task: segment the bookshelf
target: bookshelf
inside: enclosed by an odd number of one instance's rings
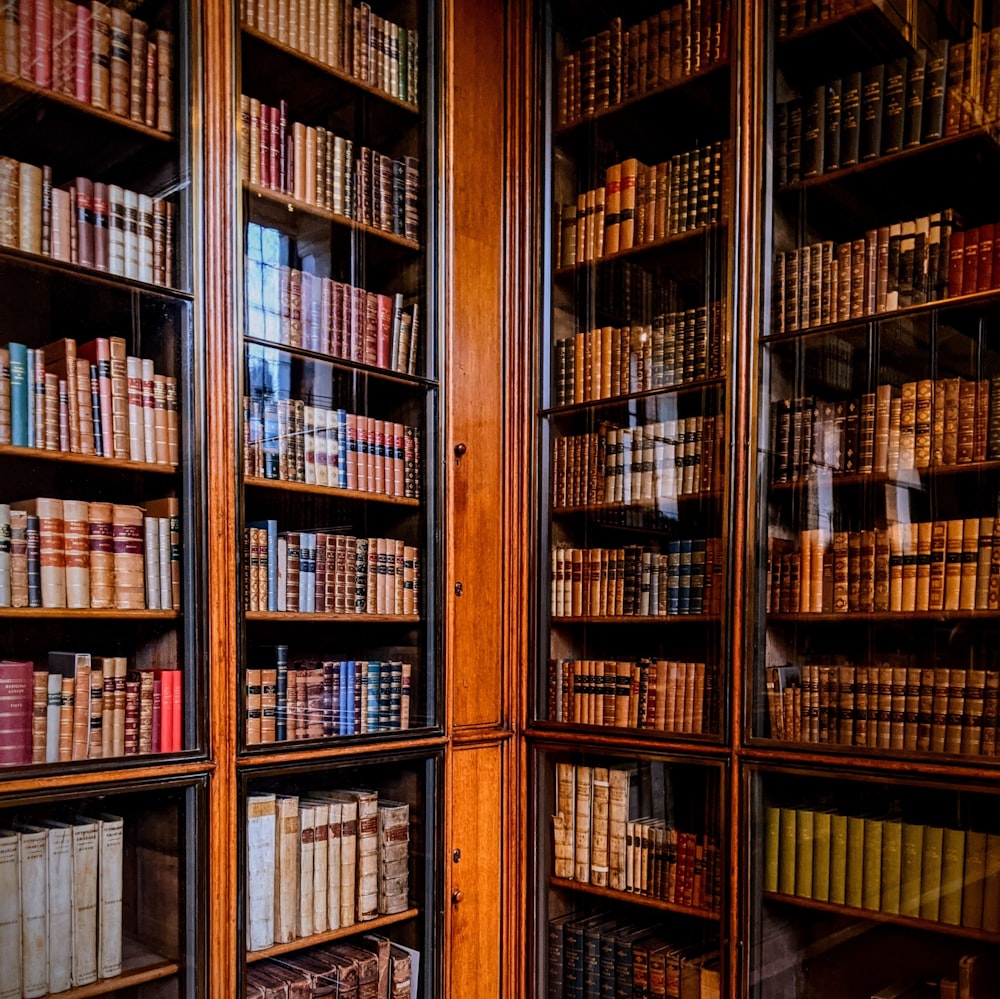
[[[443,720],[438,568],[440,374],[434,306],[436,266],[434,149],[434,11],[421,3],[304,5],[305,22],[273,4],[242,6],[234,35],[239,74],[239,321],[236,545],[238,554],[237,861],[241,879],[239,982],[251,993],[267,980],[323,973],[348,988],[350,975],[369,974],[357,948],[374,948],[381,966],[391,962],[401,990],[408,973],[414,998],[440,992],[440,859]],[[405,817],[384,830],[375,795]],[[371,800],[339,801],[355,789],[369,789]]]
[[[0,963],[10,994],[94,996],[157,988],[170,995],[199,994],[207,978],[199,963],[202,860],[207,797],[205,613],[201,564],[206,542],[203,520],[207,477],[196,456],[205,431],[199,242],[201,159],[194,123],[200,120],[200,45],[190,4],[157,1],[140,5],[12,4],[0,18],[5,43],[0,61],[0,287],[6,330],[0,350],[0,623],[3,662],[0,666],[0,826],[3,830],[4,908]]]

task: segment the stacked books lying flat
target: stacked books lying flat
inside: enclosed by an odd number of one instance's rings
[[[24,447],[164,465],[177,463],[179,446],[177,384],[175,377],[155,373],[152,360],[126,355],[125,340],[119,337],[102,337],[81,345],[66,337],[39,349],[12,342],[0,348],[0,443]]]
[[[400,661],[354,660],[288,660],[287,646],[276,646],[274,654],[274,666],[248,669],[246,676],[246,740],[249,745],[405,730],[409,728],[412,664]]]
[[[169,286],[173,280],[174,206],[170,201],[81,177],[62,187],[53,186],[52,169],[0,156],[0,245],[159,286]]]
[[[559,722],[688,734],[706,734],[714,729],[716,686],[716,669],[703,663],[644,659],[637,662],[594,660],[551,660],[549,666],[548,699],[548,720]]]
[[[714,4],[704,0],[692,0],[686,3],[677,3],[628,28],[623,28],[621,16],[613,18],[608,29],[583,39],[579,50],[560,59],[557,72],[558,124],[564,125],[585,119],[629,100],[681,82],[691,75],[700,73],[729,58],[731,7],[729,0]]]
[[[0,965],[3,969],[5,994],[20,997],[40,997],[116,977],[122,973],[123,819],[107,813],[89,817],[68,812],[62,819],[16,821],[11,829],[0,829]]]
[[[688,417],[623,427],[603,422],[595,433],[558,437],[553,440],[553,499],[556,508],[603,504],[654,504],[660,501],[706,493],[722,488],[724,419],[713,415]]]
[[[825,240],[777,255],[773,278],[773,310],[772,333],[779,334],[896,311],[902,308],[994,289],[1000,284],[1000,268],[995,264],[996,246],[994,222],[962,233],[953,211],[949,209],[926,216],[869,230],[862,237],[838,244]]]
[[[721,606],[722,547],[720,538],[668,541],[665,554],[643,546],[627,546],[619,549],[552,547],[552,613],[554,617],[713,615],[719,613]]]
[[[918,523],[892,523],[885,527],[859,531],[825,531],[818,529],[802,531],[797,539],[769,539],[767,591],[769,612],[790,614],[1000,610],[1000,517],[974,517]]]
[[[376,996],[381,999],[414,999],[419,993],[419,952],[394,943],[384,936],[373,934],[364,934],[346,943],[329,944],[250,964],[246,971],[245,999],[285,999],[289,996],[335,996],[342,999],[358,996]]]
[[[286,100],[278,106],[263,105],[258,99],[241,95],[241,170],[249,182],[334,214],[413,241],[419,236],[419,159],[413,155],[395,159],[366,147],[355,148],[353,140],[338,136],[326,129],[289,121]]]
[[[618,253],[724,221],[728,195],[728,140],[673,155],[670,160],[649,167],[633,157],[608,167],[604,185],[577,195],[575,203],[557,204],[556,259],[561,267],[570,267],[611,257]]]
[[[794,481],[824,472],[831,474],[866,474],[896,477],[900,472],[968,464],[1000,458],[1000,377],[976,380],[954,377],[904,382],[900,388],[886,383],[861,396],[838,401],[826,401],[810,396],[779,400],[772,404],[772,441],[773,481],[778,482]]]
[[[181,669],[128,669],[126,657],[104,657],[78,652],[48,652],[46,667],[29,661],[0,660],[0,710],[5,722],[0,734],[0,765],[17,765],[120,757],[182,750],[183,703]]]
[[[402,294],[377,294],[349,284],[289,267],[282,262],[281,236],[274,230],[249,222],[247,226],[246,291],[246,333],[251,337],[404,373],[415,374],[419,339],[418,304],[404,306]]]
[[[969,755],[996,756],[1000,675],[996,670],[914,665],[914,657],[884,656],[866,665],[814,665],[767,667],[765,676],[772,737],[780,740],[887,749]]]
[[[373,789],[320,790],[301,796],[251,793],[248,800],[247,947],[253,951],[406,911],[408,906],[409,804],[382,798]]]
[[[246,474],[269,479],[325,485],[400,498],[417,498],[420,489],[418,428],[391,421],[306,404],[300,400],[276,399],[273,394],[259,394],[244,398]]]
[[[721,375],[723,355],[722,306],[717,302],[708,306],[657,315],[650,324],[616,328],[609,326],[578,333],[555,342],[555,393],[557,406],[610,398],[631,393],[678,385]]]
[[[268,520],[246,529],[244,545],[244,563],[247,568],[246,610],[328,614],[412,615],[418,613],[420,568],[418,550],[398,539],[360,538],[325,532],[288,531],[278,534],[276,520]]]
[[[41,498],[0,505],[0,607],[141,610],[180,610],[180,525],[179,500],[168,498],[147,502],[144,507],[98,502]]]
[[[130,16],[125,10],[94,0],[80,5],[64,0],[32,4],[31,0],[12,0],[0,16],[0,34],[6,42],[0,51],[0,69],[7,74],[19,77],[37,86],[166,133],[173,132],[174,36],[169,30],[151,29],[145,21]]]
[[[618,996],[679,997],[697,999],[719,999],[721,982],[718,950],[707,949],[703,943],[666,926],[639,923],[618,917],[608,910],[587,915],[576,912],[550,919],[548,926],[548,996],[552,999],[573,999],[578,996]]]
[[[630,786],[633,772],[625,769],[558,763],[556,767],[557,790],[556,811],[553,818],[554,838],[553,876],[650,897],[685,907],[717,911],[720,899],[722,867],[715,837],[678,830],[665,820],[631,814]]]
[[[764,890],[853,907],[994,932],[1000,931],[1000,836],[971,829],[937,827],[878,815],[845,815],[835,810],[768,806],[765,811],[765,843]]]
[[[419,72],[419,34],[376,14],[367,3],[355,4],[342,0],[309,0],[304,4],[284,4],[278,0],[242,0],[240,7],[243,23],[312,59],[410,104],[417,105]]]

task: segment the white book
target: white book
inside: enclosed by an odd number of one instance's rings
[[[123,818],[108,814],[101,814],[100,830],[99,882],[98,935],[98,974],[100,978],[111,978],[120,975],[122,970],[122,915],[123,893]]]
[[[71,262],[71,224],[70,199],[69,190],[54,187],[51,191],[51,255],[54,259],[66,262]]]
[[[69,989],[71,984],[72,893],[73,879],[72,829],[67,823],[46,820],[45,825],[48,829],[47,888],[48,954],[48,971],[49,993],[57,993]]]
[[[151,196],[139,193],[136,197],[137,205],[137,252],[138,256],[137,273],[139,280],[152,284],[154,280],[153,267],[153,202]]]
[[[281,535],[278,540],[277,569],[277,611],[287,611],[287,539]]]
[[[330,485],[329,468],[328,438],[331,421],[331,411],[319,408],[314,408],[314,439],[313,446],[315,458],[315,480],[318,485]]]
[[[0,966],[3,970],[0,980],[0,999],[21,999],[22,989],[21,917],[19,875],[19,834],[11,830],[0,830]]]
[[[142,368],[141,359],[137,357],[127,356],[126,365],[128,404],[129,454],[130,460],[141,462],[145,460],[144,427],[144,414],[142,394]]]
[[[315,830],[316,810],[313,804],[302,802],[299,807],[299,868],[298,937],[305,937],[313,935],[314,862],[315,846],[314,838]]]
[[[327,914],[328,928],[332,930],[340,928],[341,922],[341,877],[342,861],[341,857],[342,829],[342,806],[340,802],[330,801],[328,821],[328,855],[327,868],[328,878],[327,901]]]
[[[157,518],[158,524],[159,581],[160,605],[162,609],[173,609],[172,574],[170,532],[170,517],[161,517]]]
[[[49,990],[47,899],[48,829],[27,825],[20,829],[20,897],[21,919],[22,987],[23,999],[33,999],[46,995]]]
[[[129,190],[124,190],[122,194],[123,206],[123,272],[125,277],[134,279],[138,278],[139,262],[138,237],[138,196],[136,192]]]
[[[59,737],[61,702],[62,680],[61,674],[57,672],[50,672],[48,676],[46,728],[46,763],[59,762]]]
[[[275,878],[275,794],[250,794],[247,800],[247,948],[252,951],[272,946],[275,942],[274,925]]]
[[[151,610],[161,610],[160,594],[159,533],[159,518],[146,516],[143,523],[144,529],[144,559],[145,573],[146,607]]]
[[[302,443],[304,455],[304,467],[305,483],[310,484],[317,484],[316,469],[316,419],[317,409],[310,405],[304,405],[302,409]]]
[[[67,499],[63,501],[64,525],[64,539],[66,598],[68,608],[90,608],[91,604],[89,543],[89,502]]]
[[[97,933],[99,869],[100,823],[91,819],[77,818],[72,825],[72,860],[73,866],[71,979],[74,988],[95,982],[98,974],[97,958]]]
[[[313,901],[312,932],[316,934],[325,932],[329,928],[328,905],[329,877],[328,871],[329,855],[329,822],[330,806],[328,802],[310,802],[315,809],[314,832],[313,881]]]
[[[286,943],[295,939],[297,931],[299,892],[299,813],[297,796],[278,795],[276,801],[276,839],[273,851],[274,859],[271,868],[273,872],[273,901],[274,943]]]
[[[125,192],[119,185],[108,184],[108,231],[109,253],[108,268],[110,273],[121,276],[125,274]]]

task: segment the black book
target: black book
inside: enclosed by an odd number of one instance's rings
[[[614,932],[618,922],[612,918],[606,918],[601,922],[595,924],[587,922],[584,932],[584,940],[583,963],[584,968],[583,987],[583,999],[601,999],[601,941],[604,934]]]
[[[962,42],[953,45],[949,48],[944,99],[944,122],[943,135],[948,136],[958,134],[961,128],[963,82],[965,70],[967,43]]]
[[[924,87],[922,141],[926,142],[940,139],[944,133],[944,121],[946,86],[949,57],[949,40],[945,37],[932,45],[927,49]]]
[[[916,227],[913,221],[902,222],[900,227],[901,233],[899,244],[898,281],[898,307],[902,308],[913,304],[913,286],[915,274],[915,259]]]
[[[852,474],[858,471],[859,465],[860,421],[860,400],[855,398],[847,401],[844,435],[843,470],[844,474]]]
[[[883,88],[883,120],[881,146],[881,155],[897,152],[903,148],[906,99],[907,61],[904,57],[890,62],[885,66]]]
[[[815,88],[806,101],[803,122],[801,162],[801,175],[803,179],[819,176],[823,171],[824,155],[826,87],[823,83]]]
[[[882,138],[884,66],[880,65],[866,68],[863,73],[862,84],[860,127],[860,161],[878,157],[882,147]]]
[[[585,974],[584,953],[586,927],[606,921],[606,913],[588,917],[578,918],[565,924],[563,931],[563,994],[566,999],[584,999],[584,978]]]
[[[635,927],[619,928],[612,925],[604,928],[600,934],[600,999],[615,999],[615,975],[616,971],[615,956],[615,950],[616,936],[620,933],[629,931]]]
[[[616,934],[615,943],[615,964],[616,984],[615,995],[616,999],[633,999],[633,944],[654,932],[653,926],[637,929],[629,929]]]
[[[775,155],[774,159],[775,181],[777,187],[782,188],[788,184],[788,113],[789,109],[787,101],[777,104],[775,116]]]
[[[841,80],[837,79],[826,85],[825,106],[825,133],[823,155],[823,166],[824,172],[835,170],[840,166],[841,146],[841,104],[842,84]]]
[[[841,100],[841,134],[840,167],[848,167],[858,163],[860,154],[861,92],[862,80],[860,72],[855,72],[843,77]]]
[[[578,912],[550,919],[548,929],[548,999],[563,999],[564,981],[564,933],[566,924],[580,918]]]
[[[802,178],[802,149],[804,114],[804,102],[800,99],[788,102],[787,179],[789,184],[798,183]]]
[[[904,146],[908,147],[917,145],[921,142],[925,83],[926,79],[927,51],[922,49],[914,52],[910,57],[907,74],[905,106]]]

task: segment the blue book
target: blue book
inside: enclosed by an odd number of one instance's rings
[[[672,616],[679,613],[680,562],[681,542],[674,540],[667,543],[667,554],[668,558],[667,569],[667,613]]]
[[[692,542],[689,538],[680,542],[679,573],[679,585],[678,613],[682,615],[690,614],[692,550]]]
[[[380,671],[381,663],[377,661],[368,661],[367,666],[367,731],[372,732],[380,732],[379,717]]]
[[[355,661],[346,661],[342,665],[340,696],[340,735],[350,735],[354,733],[354,693]]]
[[[9,356],[11,411],[10,417],[11,435],[11,444],[18,446],[28,446],[28,432],[27,347],[20,343],[10,342],[8,346]]]
[[[248,522],[246,527],[264,529],[267,533],[267,548],[266,559],[267,581],[267,611],[272,612],[278,611],[277,600],[278,582],[277,578],[278,556],[278,535],[277,522],[274,518],[269,520]]]
[[[287,689],[288,645],[277,645],[275,649],[276,683],[275,735],[276,741],[285,741],[287,737]]]
[[[705,539],[695,539],[692,543],[690,587],[690,614],[700,614],[704,612],[704,597],[706,566],[706,549],[707,543]]]

